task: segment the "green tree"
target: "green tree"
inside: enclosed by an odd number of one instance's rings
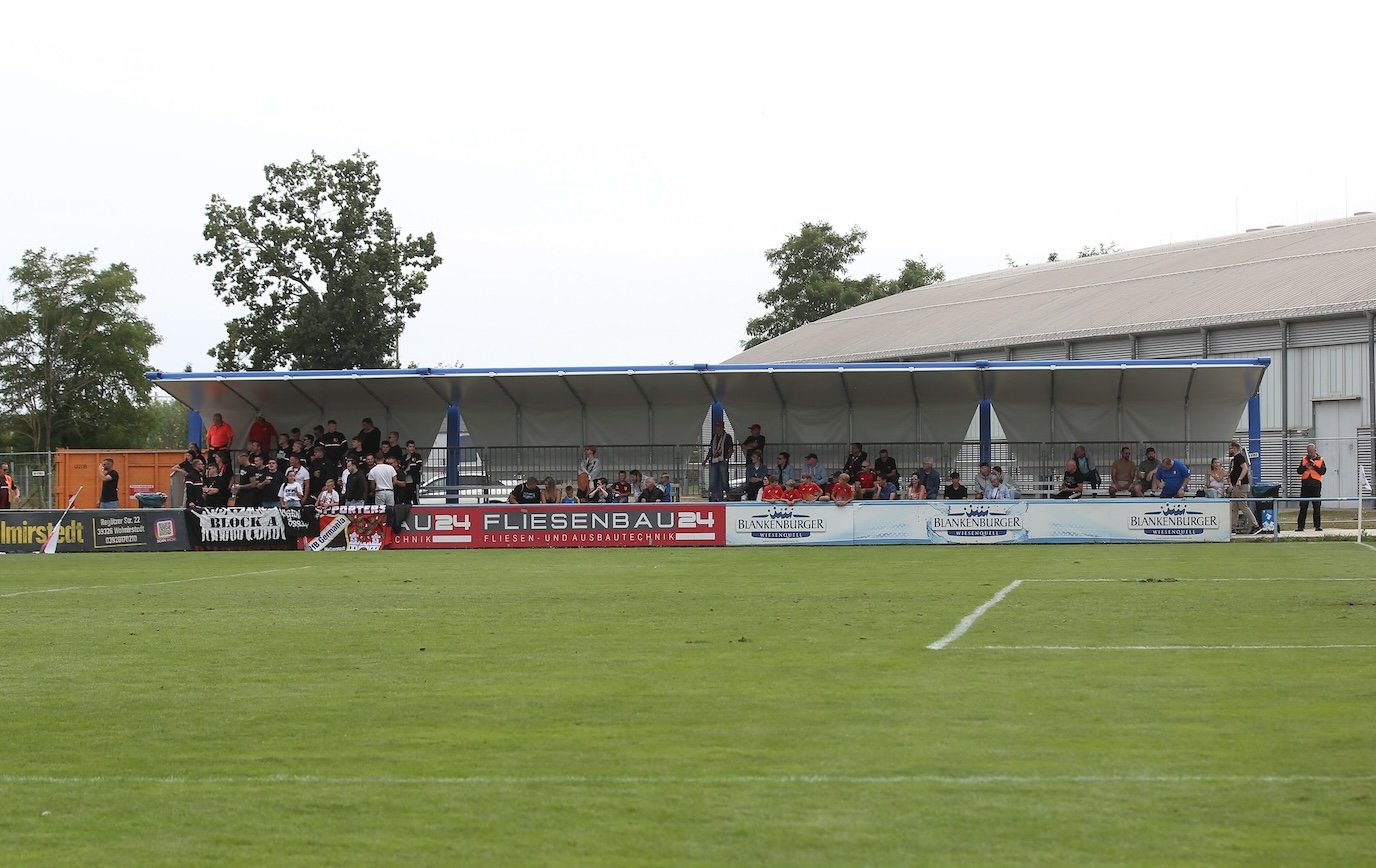
[[[770,309],[763,315],[749,320],[746,325],[747,339],[742,346],[749,348],[805,324],[873,300],[946,279],[942,266],[929,266],[923,258],[906,260],[898,279],[886,280],[875,274],[855,279],[845,277],[846,270],[863,251],[867,233],[857,226],[845,234],[837,232],[829,223],[803,223],[799,233],[789,236],[779,248],[766,251],[765,256],[778,279],[777,287],[757,295],[757,300]]]
[[[141,445],[151,385],[142,375],[149,369],[148,350],[160,340],[153,326],[137,314],[143,296],[135,290],[136,273],[122,262],[97,270],[94,252],[61,256],[41,250],[25,252],[20,265],[12,268],[13,308],[0,307],[0,387],[22,444],[35,451],[51,451],[54,446],[120,448]]]
[[[330,369],[398,367],[398,340],[406,318],[413,318],[421,308],[417,298],[428,286],[428,273],[441,263],[432,232],[422,237],[402,236],[387,209],[378,206],[381,184],[376,162],[361,152],[334,164],[314,152],[309,161],[264,168],[268,191],[253,197],[247,207],[235,206],[215,194],[207,207],[204,237],[213,248],[194,257],[197,263],[217,268],[211,286],[224,303],[245,312],[227,322],[226,339],[211,349],[221,370]]]

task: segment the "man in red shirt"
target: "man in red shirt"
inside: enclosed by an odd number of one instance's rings
[[[773,503],[782,502],[785,498],[785,490],[778,483],[777,475],[771,474],[767,478],[767,482],[760,494],[760,499],[762,502]]]
[[[856,481],[855,492],[855,497],[862,500],[874,498],[877,490],[876,481],[878,477],[868,461],[863,461]]]
[[[628,503],[630,499],[632,488],[627,477],[627,472],[623,470],[618,472],[618,478],[610,487],[613,498],[613,502],[620,503]]]
[[[276,444],[277,434],[274,426],[264,418],[261,412],[256,415],[248,433],[249,442],[261,444],[264,455]]]

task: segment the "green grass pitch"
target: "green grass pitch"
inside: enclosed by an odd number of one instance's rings
[[[1376,549],[1349,542],[1270,545],[775,548],[766,550],[595,550],[6,556],[0,586],[0,862],[6,865],[1048,865],[1369,865],[1376,845]]]

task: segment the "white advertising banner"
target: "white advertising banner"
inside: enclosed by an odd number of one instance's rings
[[[768,504],[729,504],[727,545],[808,544],[931,544],[1138,542],[1227,542],[1230,537],[1228,500],[1197,498],[1169,500],[1100,498],[1074,501],[1040,500],[992,501],[915,501],[857,503],[841,508],[828,503]]]

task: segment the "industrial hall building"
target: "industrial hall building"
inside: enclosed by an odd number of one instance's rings
[[[743,351],[725,364],[754,365],[890,362],[1224,359],[1271,358],[1259,392],[1263,478],[1284,483],[1286,496],[1299,492],[1294,469],[1308,442],[1316,443],[1330,465],[1324,496],[1356,497],[1362,468],[1371,469],[1376,415],[1376,213],[1360,212],[1349,218],[1251,231],[1241,234],[1015,268],[940,282],[861,305],[807,325]],[[1055,431],[1009,432],[1010,440],[1055,439]],[[1248,443],[1247,418],[1239,419],[1238,440]]]

